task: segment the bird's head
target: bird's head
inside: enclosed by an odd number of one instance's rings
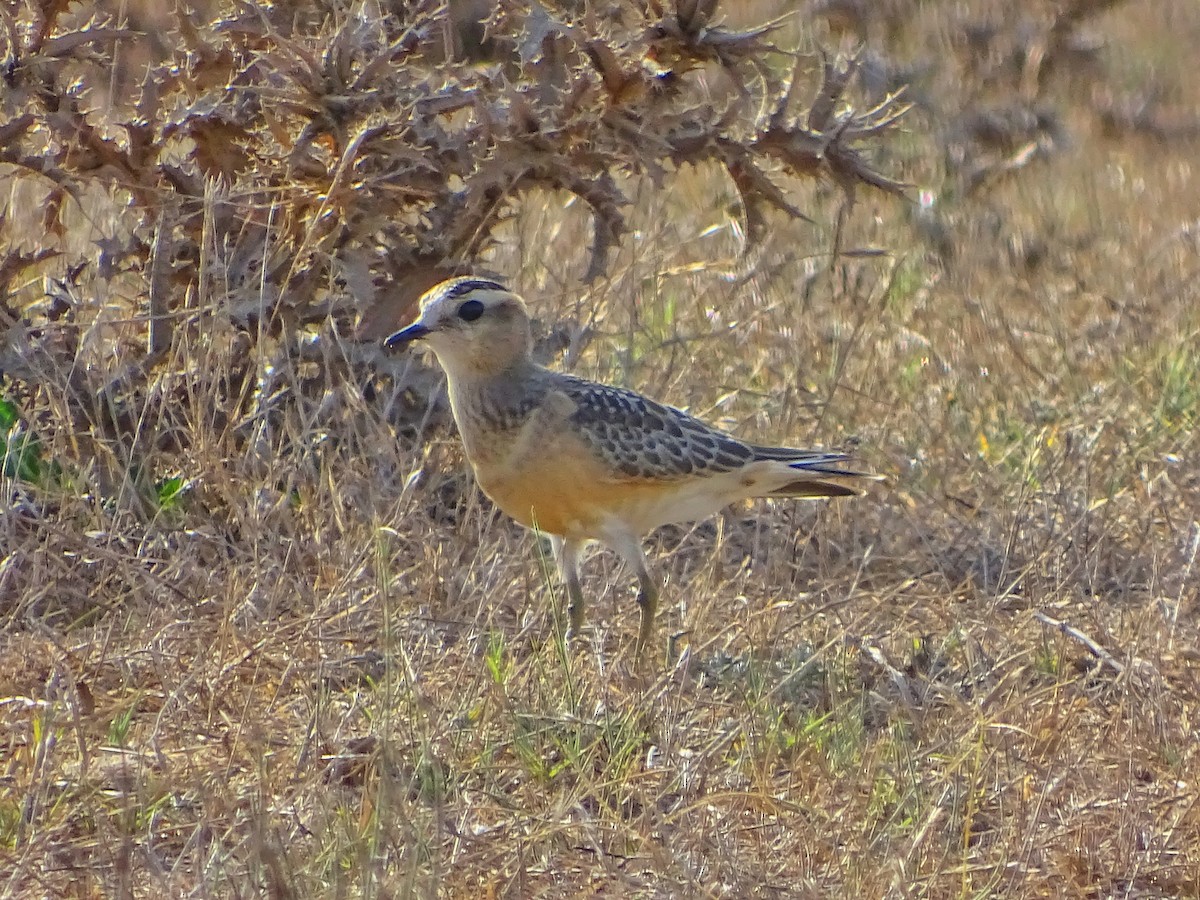
[[[450,377],[493,374],[529,360],[532,343],[529,315],[521,298],[495,281],[474,277],[460,277],[444,281],[429,290],[420,298],[420,315],[412,324],[388,337],[383,344],[389,349],[396,349],[418,340],[426,342]]]

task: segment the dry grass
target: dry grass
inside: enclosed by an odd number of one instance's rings
[[[291,355],[266,342],[249,347],[199,300],[133,407],[137,428],[120,440],[79,414],[69,370],[6,383],[5,395],[38,445],[39,473],[7,471],[0,522],[0,740],[0,891],[9,896],[506,896],[1171,897],[1200,895],[1200,755],[1197,751],[1200,570],[1200,248],[1194,139],[1096,116],[1086,89],[1063,87],[1071,141],[1026,159],[1019,148],[996,151],[1012,168],[979,178],[942,155],[952,113],[989,94],[959,72],[939,70],[917,85],[932,98],[892,147],[891,171],[942,195],[926,217],[887,197],[861,195],[840,236],[844,256],[831,256],[837,194],[800,184],[788,195],[819,222],[773,220],[774,233],[751,268],[736,260],[735,194],[718,170],[686,170],[656,194],[631,181],[628,239],[610,255],[609,277],[586,287],[588,215],[556,193],[527,201],[484,260],[528,297],[566,367],[638,388],[760,438],[841,445],[853,438],[890,484],[856,503],[756,505],[655,537],[664,589],[661,658],[652,673],[633,666],[634,607],[629,576],[605,553],[586,565],[595,635],[580,649],[561,645],[561,604],[534,539],[495,511],[472,484],[446,413],[411,360],[377,360],[379,377],[347,377],[366,351],[328,327]],[[1192,53],[1200,15],[1188,1],[1120,5],[1092,23],[1107,38],[1105,84],[1145,89],[1200,117]],[[137,296],[90,297],[86,365],[116,374]],[[891,38],[917,63],[953,38],[955,23],[934,5]],[[74,241],[120,230],[120,211],[97,203]],[[234,386],[225,379],[235,351],[252,353],[259,383]],[[14,180],[9,222],[39,194]],[[201,268],[225,263],[211,246]]]

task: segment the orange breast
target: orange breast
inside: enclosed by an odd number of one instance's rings
[[[615,480],[611,472],[587,454],[548,453],[539,460],[517,471],[475,470],[483,491],[507,514],[523,525],[551,534],[595,538],[598,525],[613,518],[625,519],[630,513],[648,503],[654,503],[662,492],[661,486],[647,482]]]

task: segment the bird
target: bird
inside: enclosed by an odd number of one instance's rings
[[[567,594],[568,642],[584,628],[585,600],[580,579],[581,553],[593,541],[616,552],[637,574],[640,621],[636,650],[640,657],[651,642],[660,593],[642,548],[643,537],[661,525],[699,521],[736,502],[761,497],[821,499],[864,494],[863,483],[881,477],[847,468],[850,457],[840,452],[763,446],[740,439],[684,412],[628,389],[592,381],[542,366],[534,361],[531,320],[525,301],[498,281],[469,275],[444,280],[421,295],[417,320],[383,340],[388,351],[421,342],[431,350],[445,374],[450,407],[479,488],[504,512],[522,525],[547,535]]]

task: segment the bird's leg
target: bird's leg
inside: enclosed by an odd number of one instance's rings
[[[566,584],[568,596],[568,629],[566,635],[568,642],[579,635],[584,625],[585,603],[578,573],[574,573],[568,577]]]
[[[636,650],[639,656],[643,654],[651,641],[658,602],[659,588],[649,573],[643,560],[638,569],[639,591],[637,599],[641,613],[641,618]]]
[[[565,583],[567,595],[568,626],[566,637],[568,641],[579,635],[584,625],[585,603],[579,573],[579,559],[580,543],[565,538],[558,547],[559,565],[561,575]]]
[[[605,542],[625,560],[635,571],[639,584],[638,602],[641,614],[640,626],[635,651],[641,658],[651,641],[658,604],[659,588],[649,571],[646,558],[638,535],[629,532],[613,530],[604,536]]]

